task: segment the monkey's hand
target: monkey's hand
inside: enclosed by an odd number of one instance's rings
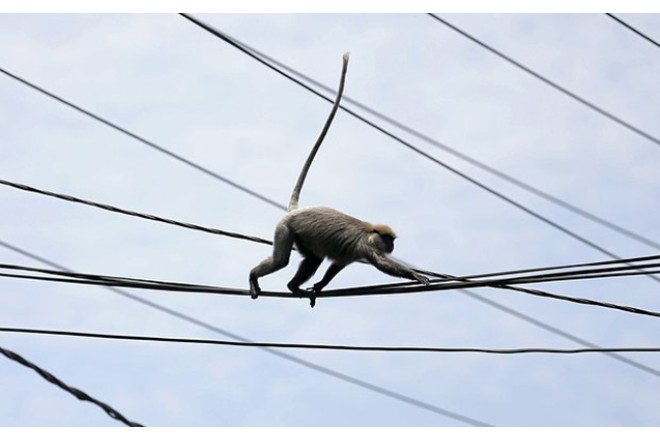
[[[425,285],[425,286],[429,286],[430,285],[430,281],[427,277],[422,275],[415,272],[413,272],[413,276],[416,281]]]

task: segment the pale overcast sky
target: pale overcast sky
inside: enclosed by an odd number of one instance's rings
[[[660,240],[660,146],[590,110],[424,14],[198,14],[200,19],[327,85],[336,87],[343,52],[352,52],[345,95],[515,178],[656,241]],[[328,113],[330,105],[176,14],[89,15],[0,15],[0,67],[256,192],[285,205],[301,167]],[[140,423],[151,426],[464,426],[465,421],[369,390],[258,349],[67,338],[2,333],[0,346],[14,351]],[[414,265],[444,273],[465,274],[603,260],[605,256],[475,186],[341,111],[311,169],[300,204],[331,206],[369,221],[390,224],[398,234],[394,256]],[[626,354],[645,368],[634,367],[603,355],[498,355],[330,352],[291,350],[283,352],[451,413],[495,426],[660,426],[660,354]],[[0,178],[175,219],[268,238],[283,212],[56,102],[3,74],[0,78]],[[256,341],[341,344],[505,348],[582,346],[460,292],[320,300],[313,310],[307,301],[133,291],[134,295],[192,317],[218,329]],[[78,271],[246,288],[248,271],[270,252],[269,247],[114,214],[0,186],[0,240]],[[603,14],[441,15],[447,20],[559,84],[656,137],[660,137],[660,49]],[[1,278],[1,326],[121,334],[216,339],[229,337],[100,288]],[[478,295],[601,346],[659,346],[660,322],[655,318],[480,288]],[[0,360],[0,426],[121,426],[93,404],[81,402],[4,356]],[[374,119],[414,146],[620,256],[630,257],[659,253],[656,249],[631,240],[540,199],[380,120]],[[646,277],[540,285],[552,291],[660,311],[660,285]],[[355,264],[338,275],[332,288],[397,281],[370,267]],[[619,17],[660,42],[660,14],[624,14]],[[296,255],[287,269],[261,280],[263,289],[283,291],[299,260]],[[45,266],[5,247],[0,247],[0,263]]]

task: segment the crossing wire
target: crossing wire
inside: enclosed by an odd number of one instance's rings
[[[140,424],[129,420],[116,410],[107,404],[92,397],[83,391],[68,385],[52,374],[14,352],[0,346],[0,352],[6,357],[20,364],[33,370],[46,380],[73,395],[80,400],[90,402],[100,407],[112,418],[121,422],[130,427],[144,427]]]
[[[648,41],[658,47],[660,47],[660,43],[656,42],[655,40],[648,36],[613,14],[607,12],[606,15],[631,31],[635,33]]]
[[[108,120],[46,90],[27,80],[0,67],[0,72],[13,79],[67,106],[103,124],[128,136],[151,148],[156,150],[203,173],[229,185],[276,208],[286,210],[285,206],[229,179],[215,172],[171,151]]]
[[[356,101],[346,97],[345,101],[350,102],[357,107],[395,126],[404,131],[470,163],[523,189],[577,214],[593,221],[630,238],[660,250],[660,244],[596,215],[536,188],[433,139]],[[45,89],[5,69],[0,67],[0,72],[13,79],[41,93],[130,137],[156,150],[182,162],[243,192],[259,199],[280,210],[286,210],[285,206],[257,192],[252,190],[173,152],[128,130]],[[333,90],[240,41],[231,37],[235,41],[252,52],[287,71],[329,92]]]
[[[471,297],[477,300],[508,313],[539,327],[568,339],[572,339],[574,341],[583,342],[585,341],[579,338],[531,317],[511,309],[491,300],[485,298],[467,290],[462,290]],[[646,371],[653,374],[653,375],[660,376],[660,372],[630,360],[622,357],[613,357],[623,362]],[[67,104],[69,103],[61,99],[55,98]],[[19,81],[24,82],[26,80],[19,79]],[[35,87],[38,91],[43,89]],[[73,106],[73,108],[78,108],[77,106]],[[13,77],[15,75],[9,75]],[[123,133],[126,130],[122,130]],[[53,94],[47,93],[49,95]]]
[[[348,103],[423,141],[465,161],[470,164],[545,200],[592,221],[629,238],[653,248],[660,250],[660,243],[652,240],[615,223],[548,193],[530,184],[524,182],[510,175],[445,144],[362,103],[347,96],[343,96],[343,101]],[[310,77],[232,36],[233,41],[288,73],[328,93],[335,93],[332,88]]]
[[[633,132],[660,146],[660,140],[647,132],[642,130],[598,106],[583,98],[554,82],[494,48],[444,19],[433,13],[429,13],[428,15],[444,25],[501,58],[557,90],[577,101],[603,116]]]
[[[92,206],[110,211],[197,230],[265,244],[272,244],[272,242],[259,238],[172,220],[142,213],[135,212],[108,205],[81,199],[73,196],[56,193],[0,179],[0,184],[65,200]],[[465,283],[461,287],[470,286],[474,287],[485,286],[517,291],[539,296],[589,305],[617,309],[629,312],[654,316],[656,313],[629,306],[625,306],[550,293],[546,291],[536,290],[514,286],[511,284],[532,283],[529,279],[516,278],[503,281],[475,281],[469,279],[482,276],[476,276],[457,278],[450,275],[442,275],[422,270],[421,272]],[[399,288],[401,284],[395,285],[386,285],[376,291],[377,287],[361,287],[336,291],[327,291],[318,296],[318,298],[341,295],[364,295],[366,291],[374,294],[416,292],[428,289],[417,287]],[[132,286],[137,282],[155,283],[150,281],[122,278],[121,283],[118,278],[114,278],[108,283],[113,286],[136,287],[144,288],[144,285]],[[625,269],[632,268],[638,272],[618,274],[623,276],[645,274],[649,276],[658,272],[653,271],[638,271],[645,270],[650,266],[634,267],[628,263],[637,259],[618,259],[628,265]],[[235,294],[244,294],[243,290],[224,288],[220,290],[216,287],[203,287],[199,285],[194,285],[199,289],[210,290],[214,293]],[[565,274],[560,280],[571,280],[589,278],[578,274]],[[16,275],[0,274],[0,276],[22,278],[29,278],[54,281],[64,280],[20,276]],[[184,289],[179,286],[179,290],[191,291],[191,284]],[[99,279],[106,276],[93,275],[91,279]],[[445,286],[441,289],[455,289],[455,286]],[[0,265],[0,267],[9,267],[9,265]],[[282,293],[274,296],[283,297]],[[541,281],[552,281],[546,278]]]
[[[354,296],[404,294],[430,292],[480,287],[491,287],[516,291],[537,296],[581,304],[606,308],[642,315],[660,318],[660,312],[653,311],[626,305],[622,305],[553,293],[543,290],[520,287],[515,285],[560,281],[587,279],[603,277],[637,276],[644,274],[659,272],[660,263],[633,266],[630,272],[631,266],[623,266],[612,268],[571,271],[533,276],[495,279],[475,280],[464,277],[453,277],[449,279],[433,280],[429,286],[403,284],[399,283],[322,291],[313,295],[318,298],[326,298]],[[141,279],[35,268],[20,265],[0,264],[0,268],[16,271],[54,275],[60,277],[50,277],[0,272],[0,277],[56,282],[119,287],[162,291],[247,296],[251,294],[245,289],[156,280]],[[312,293],[294,294],[286,292],[278,292],[262,291],[261,297],[288,298],[308,298]]]
[[[67,331],[23,328],[0,327],[0,332],[87,338],[166,343],[177,343],[245,347],[316,350],[351,351],[363,352],[446,353],[471,353],[501,355],[538,354],[574,354],[597,353],[622,353],[626,352],[649,353],[655,353],[660,352],[660,347],[621,347],[599,348],[510,348],[504,349],[453,347],[407,346],[377,346],[355,345],[308,344],[300,343],[250,342],[188,338],[160,337]]]
[[[107,204],[84,199],[70,195],[37,188],[20,183],[0,179],[0,185],[4,185],[21,190],[35,193],[67,201],[86,205],[116,213],[133,216],[149,220],[203,232],[226,236],[237,239],[245,240],[268,245],[272,245],[272,241],[257,237],[215,228],[206,227],[201,225],[189,223],[161,217],[150,214],[132,211]],[[542,270],[546,271],[552,269],[562,269],[578,267],[601,265],[611,265],[617,263],[623,263],[627,264],[644,260],[649,260],[656,259],[658,255],[632,258],[625,259],[621,258],[614,260],[566,265],[521,270],[507,271],[482,275],[478,275],[466,276],[463,280],[469,277],[471,279],[490,276],[495,276],[528,272],[537,272]],[[416,269],[417,272],[437,277],[455,279],[454,276],[437,273],[421,269]]]
[[[339,106],[346,112],[368,125],[427,159],[451,172],[515,207],[584,244],[612,258],[620,259],[621,257],[579,234],[559,224],[501,193],[436,158],[411,144],[387,130],[349,109]],[[276,72],[321,98],[332,103],[333,101],[308,85],[288,74],[244,47],[228,35],[212,26],[188,14],[181,14],[181,16],[235,48],[263,65]],[[648,276],[660,284],[660,278],[653,275]]]
[[[260,350],[290,362],[358,387],[429,412],[473,426],[491,426],[490,424],[426,402],[341,372],[287,353],[272,348],[262,347]],[[117,288],[107,286],[106,288],[114,293],[143,305],[207,330],[241,342],[253,342],[247,338],[181,312]],[[0,245],[17,253],[62,271],[72,272],[72,270],[55,262],[4,241],[0,239]],[[621,355],[612,353],[607,355],[625,363],[660,377],[660,372],[655,372],[649,367]]]
[[[261,238],[214,228],[207,227],[191,223],[178,221],[149,214],[128,210],[107,204],[79,198],[68,194],[58,193],[2,179],[0,179],[0,184],[21,190],[56,198],[67,201],[95,207],[101,209],[112,212],[136,217],[198,231],[240,239],[268,245],[272,245],[272,241]]]

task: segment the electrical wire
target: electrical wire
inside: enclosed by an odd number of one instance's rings
[[[481,303],[524,321],[540,329],[542,329],[555,335],[581,345],[593,348],[600,348],[602,347],[588,340],[581,338],[576,335],[542,321],[520,311],[509,307],[468,289],[462,289],[461,292],[468,297]],[[660,371],[648,365],[616,353],[604,353],[604,355],[610,358],[651,375],[660,379]]]
[[[168,224],[198,231],[240,239],[268,245],[272,245],[274,242],[258,237],[245,235],[238,233],[203,226],[191,223],[182,222],[149,214],[137,212],[120,208],[112,205],[96,202],[61,193],[40,189],[23,184],[0,179],[0,184],[21,190],[56,198],[67,201],[95,207],[104,210]]]
[[[660,140],[647,132],[642,130],[598,106],[572,92],[522,64],[468,33],[433,13],[428,13],[429,16],[482,47],[513,65],[533,76],[541,81],[591,109],[621,126],[641,136],[657,145],[660,145]]]
[[[511,285],[520,284],[541,283],[553,281],[576,280],[583,278],[626,276],[637,276],[648,273],[640,271],[655,267],[654,273],[660,272],[660,262],[632,267],[626,266],[615,268],[583,270],[515,278],[476,280],[460,277],[434,281],[428,286],[417,285],[405,286],[398,284],[389,284],[330,290],[313,294],[318,298],[329,298],[353,296],[405,294],[435,291],[441,291],[480,287],[492,287],[517,291],[537,296],[592,306],[607,308],[635,314],[660,318],[660,312],[652,311],[635,307],[552,293],[544,290],[525,288]],[[0,277],[5,277],[53,282],[83,284],[163,291],[208,294],[250,296],[249,290],[214,286],[112,276],[35,268],[20,265],[0,264],[0,268],[18,271],[55,275],[61,277],[49,277],[8,273],[0,273]],[[260,294],[264,297],[287,298],[309,298],[311,293],[294,294],[283,292],[264,291]]]
[[[277,357],[306,368],[358,387],[429,412],[455,420],[471,426],[492,426],[487,423],[409,396],[330,368],[271,348],[261,347],[259,349]],[[242,342],[252,342],[247,338],[181,312],[117,288],[106,286],[105,288],[121,296],[163,313],[220,335]],[[73,271],[68,268],[43,257],[1,240],[0,245],[17,253],[62,271]],[[637,363],[627,358],[617,354],[605,354],[612,357],[619,357],[628,364],[633,365]],[[635,367],[648,371],[652,369],[642,365]],[[656,374],[660,377],[660,371]]]
[[[578,241],[612,258],[620,259],[621,257],[579,234],[557,223],[501,193],[436,158],[411,144],[371,121],[347,108],[339,106],[345,111],[356,118],[422,156],[484,190],[521,210]],[[227,34],[188,14],[179,14],[184,18],[232,46],[261,64],[276,72],[323,99],[332,103],[332,100],[301,81],[288,74],[260,57],[241,45]],[[660,279],[653,275],[647,276],[660,283]]]
[[[388,117],[350,98],[345,98],[345,100],[410,134],[446,151],[523,189],[577,214],[593,221],[630,238],[660,250],[660,244],[594,214],[580,208],[521,181],[462,153]],[[249,189],[217,173],[205,168],[150,141],[55,94],[1,67],[0,72],[17,81],[33,89],[126,135],[136,140],[207,174],[227,184],[282,210],[286,210],[285,206],[255,191]],[[332,92],[332,89],[308,77],[265,54],[231,37],[240,45],[282,68],[327,91]]]
[[[362,103],[345,95],[342,100],[366,112],[407,133],[471,164],[517,187],[589,220],[629,238],[653,248],[660,250],[660,243],[652,240],[595,214],[570,203],[558,197],[552,195],[530,184],[524,182],[508,174],[472,157],[396,120]],[[235,42],[276,66],[301,80],[306,82],[328,93],[334,93],[333,89],[247,44],[235,37],[231,37]]]
[[[107,404],[92,397],[81,390],[68,385],[49,372],[43,369],[14,352],[0,346],[0,353],[12,360],[35,371],[44,379],[73,395],[80,400],[90,402],[100,407],[112,418],[121,422],[130,427],[144,427],[140,424],[129,420],[116,410]]]
[[[151,148],[156,150],[207,175],[216,179],[277,208],[286,210],[285,206],[229,179],[182,156],[177,154],[122,127],[77,105],[46,90],[27,80],[0,67],[0,72],[13,79],[67,106],[103,124],[128,136]]]
[[[161,217],[150,214],[132,211],[107,204],[84,199],[69,195],[36,188],[28,185],[0,179],[0,184],[21,190],[35,193],[67,201],[90,206],[112,212],[164,223],[180,227],[213,234],[221,235],[237,239],[245,240],[268,245],[272,245],[272,241],[254,236],[250,236],[239,233],[194,224]],[[589,263],[566,265],[532,269],[509,271],[479,275],[464,276],[471,279],[492,276],[507,275],[525,272],[537,272],[541,270],[546,271],[550,269],[562,269],[587,266],[602,265],[611,265],[617,263],[630,263],[642,260],[650,260],[658,257],[654,255],[635,258],[610,260],[593,263]],[[437,277],[446,277],[453,278],[453,276],[426,271],[419,268],[417,271],[424,274],[433,275]]]
[[[660,43],[657,42],[653,39],[647,35],[643,33],[626,22],[617,17],[613,14],[607,12],[606,15],[631,31],[658,47],[660,47]]]
[[[646,272],[660,272],[660,256],[656,255],[613,261],[611,266],[604,268],[596,268],[567,271],[544,272],[540,274],[522,276],[532,270],[527,269],[497,273],[488,273],[463,276],[442,275],[438,273],[426,272],[440,277],[432,280],[427,287],[416,282],[401,282],[361,286],[350,288],[334,289],[320,292],[318,296],[338,296],[349,295],[418,292],[492,286],[497,287],[510,284],[528,284],[623,276],[638,276]],[[92,281],[133,284],[143,286],[151,285],[166,287],[173,290],[207,292],[230,293],[244,294],[249,291],[242,289],[224,288],[215,286],[138,278],[123,277],[38,268],[21,265],[0,263],[0,268],[7,269],[12,271],[33,272]],[[561,267],[567,269],[603,265],[599,263],[585,264],[565,265]],[[281,294],[291,298],[291,293],[270,292],[277,297]],[[509,277],[492,277],[493,274],[509,275]],[[654,263],[642,263],[653,259]],[[518,273],[517,277],[510,276]]]
[[[229,180],[212,172],[175,155],[154,143],[143,138],[62,98],[0,67],[0,72],[60,102],[141,142],[157,150],[181,160],[186,163],[231,185],[266,202],[279,208],[285,210],[284,205],[275,202],[242,186],[229,181]],[[536,214],[505,197],[504,200],[511,203],[536,217],[554,227],[592,247],[608,255],[608,256],[617,258],[618,256],[607,251],[591,242],[579,237],[566,229]],[[619,229],[619,231],[630,236],[637,236],[636,240],[640,240],[651,246],[658,247],[659,244],[644,238],[611,223],[610,226]],[[354,113],[344,108],[350,114],[365,122],[373,127],[383,131],[382,129]],[[331,100],[292,78],[289,78],[298,83],[302,86],[324,99]],[[599,219],[606,223],[610,223],[590,214],[589,216],[593,216],[593,220]],[[488,189],[475,181],[471,181],[483,188]],[[396,140],[406,144],[403,140],[395,137]],[[182,15],[192,21],[192,19],[184,14]],[[419,153],[424,155],[422,151],[414,150]],[[428,158],[437,161],[435,158]],[[497,196],[501,195],[493,193]]]
[[[498,355],[539,354],[574,354],[597,353],[621,353],[625,352],[652,353],[660,352],[660,347],[572,348],[514,348],[500,349],[456,347],[404,346],[333,345],[321,344],[258,342],[242,342],[236,341],[203,339],[126,335],[37,329],[0,327],[0,332],[73,337],[130,341],[173,343],[198,344],[243,347],[263,347],[283,349],[321,350],[369,352],[458,353],[474,353]]]

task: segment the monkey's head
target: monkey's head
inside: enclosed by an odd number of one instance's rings
[[[386,253],[392,253],[394,246],[394,240],[396,239],[396,235],[392,229],[388,225],[373,225],[369,233],[369,243],[376,248]]]

